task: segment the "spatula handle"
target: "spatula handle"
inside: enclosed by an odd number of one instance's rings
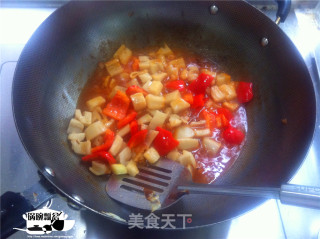
[[[279,199],[284,204],[288,204],[297,206],[313,208],[320,209],[320,187],[304,186],[301,185],[287,184],[282,185],[281,188],[263,187],[253,187],[231,186],[202,185],[196,184],[185,186],[178,186],[178,191],[184,191],[191,194],[209,194],[226,195],[243,196],[260,197],[272,199]]]
[[[298,206],[311,208],[320,209],[320,187],[307,186],[290,184],[285,184],[281,186],[280,197],[280,201],[285,204],[295,205]]]

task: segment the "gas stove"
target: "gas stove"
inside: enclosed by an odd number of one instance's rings
[[[62,211],[69,215],[70,219],[75,220],[75,225],[71,230],[63,232],[53,232],[45,237],[78,238],[163,238],[167,237],[188,238],[304,238],[320,239],[320,211],[316,210],[283,205],[278,200],[269,200],[249,212],[234,219],[203,228],[176,231],[145,229],[130,229],[126,226],[116,223],[85,209],[73,206],[63,196],[58,194],[47,205],[52,209]],[[1,35],[0,39],[1,53],[0,71],[1,77],[0,113],[1,121],[1,194],[7,191],[22,192],[38,182],[39,178],[35,164],[29,157],[21,143],[15,127],[11,105],[11,87],[14,73],[20,53],[33,32],[62,2],[49,2],[39,6],[34,2],[27,8],[22,8],[19,2],[8,8],[0,8],[0,25]],[[316,186],[320,187],[320,109],[320,56],[320,17],[316,13],[320,14],[320,3],[314,2],[311,4],[293,4],[293,8],[285,22],[279,26],[292,40],[302,55],[308,68],[315,87],[317,100],[317,117],[316,128],[313,141],[304,163],[289,183]],[[257,1],[254,4],[273,20],[275,12],[273,3]],[[8,238],[22,238],[33,237],[24,232],[19,231]]]

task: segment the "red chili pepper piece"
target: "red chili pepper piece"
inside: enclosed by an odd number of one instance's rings
[[[98,151],[100,152],[96,152],[89,155],[87,155],[83,157],[82,158],[83,161],[88,161],[101,160],[105,162],[111,164],[109,165],[117,163],[113,156],[108,152],[104,151]]]
[[[159,127],[157,127],[156,130],[160,132],[158,134],[156,137],[153,142],[153,144],[155,148],[161,156],[165,156],[166,155],[175,148],[179,145],[179,141],[178,141],[175,139],[173,137],[171,132]]]
[[[203,107],[205,103],[204,94],[199,94],[193,97],[193,103],[191,104],[191,108],[197,109],[198,108]]]
[[[109,129],[107,129],[104,136],[104,144],[103,144],[99,146],[97,146],[91,149],[92,154],[93,153],[101,151],[108,151],[110,147],[111,147],[114,140],[115,134],[114,132]]]
[[[135,120],[131,122],[130,125],[130,130],[131,136],[135,135],[139,130],[139,128],[138,124],[136,120]]]
[[[130,100],[127,95],[124,92],[118,91],[117,92],[110,102],[107,105],[103,110],[103,114],[107,115],[108,116],[117,120],[122,120],[126,115],[130,104]]]
[[[243,81],[239,82],[236,92],[237,92],[237,97],[240,103],[244,103],[248,102],[253,99],[253,94],[252,90],[253,84],[250,82],[241,82]]]
[[[133,95],[131,94],[141,93],[145,96],[149,93],[140,87],[136,85],[132,85],[131,87],[130,85],[126,91],[126,94],[129,96]]]
[[[169,89],[170,90],[176,90],[183,91],[185,89],[186,85],[184,81],[182,80],[173,80],[175,81],[170,81],[165,84],[165,88]]]
[[[243,132],[231,126],[227,127],[223,133],[223,137],[225,141],[231,144],[237,144],[237,145],[241,144],[244,139],[245,136]]]
[[[147,130],[142,130],[138,132],[131,136],[130,140],[128,142],[128,147],[132,149],[133,148],[138,146],[142,144],[144,144],[146,136],[147,136],[148,130],[146,129]]]
[[[214,79],[213,76],[203,73],[201,73],[196,80],[193,81],[189,86],[189,88],[193,93],[198,94],[204,94],[206,93],[206,89],[211,85],[211,83],[213,80]]]
[[[137,114],[134,110],[133,112],[129,113],[124,119],[120,120],[117,124],[118,129],[122,128],[123,127],[128,124],[136,118]]]

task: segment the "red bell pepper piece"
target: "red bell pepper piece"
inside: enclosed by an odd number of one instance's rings
[[[120,120],[117,124],[118,129],[122,128],[123,127],[128,124],[136,118],[137,114],[134,110],[133,112],[129,113],[124,119]]]
[[[135,135],[139,130],[139,128],[138,124],[136,120],[135,120],[131,122],[130,125],[130,130],[131,136]]]
[[[236,92],[237,92],[237,97],[240,103],[244,103],[248,102],[253,99],[253,94],[252,90],[253,84],[249,82],[239,82]]]
[[[191,108],[194,108],[195,109],[203,107],[205,103],[204,96],[204,94],[199,94],[193,97],[193,103],[191,104]]]
[[[148,130],[146,129],[144,130],[142,130],[138,132],[131,136],[131,137],[128,142],[128,147],[131,149],[138,146],[142,144],[144,144],[146,136],[147,136]]]
[[[104,144],[103,144],[99,146],[97,146],[91,149],[92,154],[93,153],[101,151],[105,151],[109,150],[109,149],[112,145],[114,140],[115,134],[114,132],[109,129],[107,129],[104,136]]]
[[[82,157],[82,161],[88,161],[101,160],[105,162],[111,164],[109,165],[117,163],[113,156],[108,152],[104,151],[99,151],[86,156]]]
[[[215,119],[216,126],[217,128],[221,128],[224,127],[229,126],[229,121],[225,116],[224,114],[216,114]]]
[[[231,144],[235,144],[240,145],[242,142],[245,136],[243,132],[231,126],[229,126],[223,133],[223,137],[225,141]]]
[[[139,69],[139,59],[135,57],[133,57],[132,68],[133,71],[138,71]]]
[[[124,92],[118,91],[117,92],[110,102],[107,105],[103,110],[103,114],[107,115],[108,116],[117,120],[122,120],[126,115],[130,104],[130,100],[127,95]]]
[[[131,87],[130,85],[126,91],[126,93],[129,97],[130,96],[133,94],[139,93],[143,93],[144,97],[145,96],[149,93],[148,92],[136,85],[132,85]]]
[[[216,121],[214,112],[210,111],[206,109],[202,111],[202,114],[205,120],[206,120],[206,124],[209,129],[212,130],[214,129],[216,125]]]
[[[175,148],[179,145],[179,141],[178,141],[174,138],[173,137],[171,132],[159,127],[157,127],[156,130],[160,132],[158,134],[156,137],[153,142],[153,144],[155,148],[161,156],[165,156],[166,155]]]
[[[225,108],[218,108],[217,111],[218,114],[223,114],[227,119],[229,122],[233,117],[233,115],[230,110],[229,110]]]
[[[183,95],[182,98],[191,105],[193,104],[193,99],[194,101],[193,96],[191,93],[187,93]]]
[[[182,80],[173,80],[175,81],[170,81],[165,84],[165,88],[169,89],[170,90],[176,90],[183,91],[185,89],[186,85],[184,81]]]
[[[193,93],[198,94],[204,94],[206,93],[206,89],[211,85],[211,83],[213,80],[214,79],[213,76],[203,73],[201,73],[196,80],[194,80],[191,84],[190,82],[189,88]]]

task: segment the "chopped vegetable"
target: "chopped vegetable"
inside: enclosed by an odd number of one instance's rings
[[[139,59],[135,57],[133,57],[132,68],[133,71],[138,71],[139,69]]]
[[[239,108],[239,104],[235,102],[223,102],[222,106],[227,109],[231,111],[235,111]]]
[[[121,164],[126,165],[127,165],[130,160],[132,156],[131,149],[129,147],[125,147],[119,154],[117,157],[118,160]]]
[[[193,96],[191,93],[187,93],[185,94],[184,94],[182,98],[191,105],[193,104],[193,99],[194,101]]]
[[[147,105],[148,109],[154,110],[158,110],[164,108],[165,104],[165,98],[162,96],[157,96],[150,94],[149,93],[146,97]]]
[[[178,159],[181,155],[177,149],[171,151],[167,154],[167,158],[173,160],[173,161],[177,161]]]
[[[127,125],[119,130],[117,134],[118,135],[122,137],[126,136],[130,131],[130,126],[128,123]]]
[[[113,59],[113,60],[106,62],[105,65],[107,70],[110,75],[110,76],[114,76],[119,74],[123,72],[123,69],[120,63],[119,59]]]
[[[218,86],[212,86],[211,89],[211,96],[215,102],[221,102],[225,100],[225,94],[220,90]]]
[[[175,114],[171,114],[169,118],[169,125],[173,128],[181,125],[182,124],[182,120],[181,120],[179,115]]]
[[[130,85],[126,91],[126,93],[129,97],[130,96],[134,94],[141,93],[145,96],[149,93],[147,92],[143,89],[140,87],[136,85],[132,85],[131,87]]]
[[[100,151],[105,151],[109,150],[113,143],[115,135],[114,132],[109,129],[106,129],[106,131],[104,137],[104,144],[103,144],[99,146],[97,146],[91,149],[91,152],[94,153]]]
[[[243,81],[239,82],[236,92],[237,92],[237,97],[240,103],[246,103],[252,100],[253,96],[252,88],[253,84],[249,82],[241,82]]]
[[[104,151],[101,151],[97,152],[87,155],[83,157],[82,156],[82,161],[93,161],[98,159],[103,161],[109,164],[110,165],[115,164],[117,163],[113,156],[108,152]]]
[[[170,90],[175,90],[184,91],[186,86],[185,82],[182,80],[176,80],[174,81],[170,81],[165,84],[165,88],[169,89]]]
[[[88,140],[84,142],[80,142],[76,140],[71,140],[71,143],[73,151],[77,154],[84,155],[90,154],[91,150],[91,142],[92,141]]]
[[[243,144],[245,132],[238,130],[247,128],[245,115],[241,103],[250,101],[253,96],[251,83],[233,81],[228,73],[220,73],[218,66],[205,59],[174,52],[166,45],[158,50],[145,51],[139,56],[122,44],[114,54],[113,58],[104,63],[100,62],[90,81],[91,86],[85,88],[80,97],[85,97],[78,102],[85,102],[87,106],[75,110],[74,118],[70,121],[67,132],[72,148],[75,153],[83,155],[82,160],[90,162],[89,170],[97,176],[111,173],[135,176],[139,173],[138,165],[152,164],[158,162],[164,156],[185,166],[190,172],[195,182],[208,183],[213,181],[229,167],[229,162],[234,162]],[[154,195],[155,204],[152,208],[158,208],[160,204],[159,197]],[[231,145],[241,145],[236,147]]]
[[[190,138],[194,137],[195,133],[194,133],[193,129],[189,128],[191,127],[185,126],[181,126],[177,128],[174,133],[174,137],[175,139]]]
[[[169,93],[165,95],[165,103],[168,104],[173,101],[179,98],[181,98],[181,95],[179,91],[177,90],[174,91]]]
[[[167,117],[167,114],[163,113],[160,111],[156,111],[155,115],[154,116],[150,122],[148,129],[152,130],[159,126],[160,127],[162,127]]]
[[[119,152],[121,149],[123,141],[123,138],[121,136],[117,135],[116,136],[111,147],[109,151],[113,156],[116,156]]]
[[[134,177],[135,176],[139,173],[139,170],[136,164],[132,159],[131,161],[128,161],[130,162],[126,165],[127,171],[129,175]]]
[[[199,141],[198,139],[188,138],[180,138],[182,139],[178,139],[179,143],[178,149],[179,147],[179,149],[190,150],[196,149],[199,145]]]
[[[206,122],[207,127],[211,130],[213,130],[214,129],[216,125],[215,122],[216,124],[215,116],[214,112],[210,111],[206,109],[202,111],[202,114]]]
[[[144,156],[148,162],[152,164],[158,161],[160,157],[159,153],[157,151],[154,147],[152,147],[148,149],[144,154]]]
[[[225,73],[221,73],[217,75],[216,78],[216,85],[219,86],[225,84],[229,84],[231,80],[231,76]]]
[[[149,87],[148,88],[148,92],[149,92],[154,95],[159,95],[163,88],[163,84],[159,81],[152,81]]]
[[[152,77],[149,73],[145,72],[147,73],[139,74],[139,77],[141,81],[143,84],[152,80]]]
[[[151,114],[145,114],[145,115],[139,118],[138,120],[138,124],[141,124],[148,123],[152,120],[152,116],[149,115]]]
[[[86,139],[89,140],[91,140],[98,136],[103,134],[105,133],[107,129],[105,125],[100,121],[97,121],[87,127],[85,130]]]
[[[164,80],[167,76],[167,73],[163,72],[159,72],[161,73],[156,73],[152,74],[152,79],[155,81],[160,81]]]
[[[196,162],[194,157],[192,153],[186,150],[183,150],[182,156],[181,154],[178,159],[180,163],[184,165],[185,166],[191,165],[194,169],[196,166]]]
[[[96,97],[91,99],[86,102],[86,105],[90,111],[92,111],[97,107],[102,106],[106,101],[102,96],[98,96]]]
[[[231,100],[236,98],[237,96],[236,91],[234,85],[230,84],[226,85],[228,84],[224,84],[220,86],[219,87],[219,88],[224,95],[225,95],[225,99],[227,100]]]
[[[223,133],[223,137],[225,141],[231,144],[237,144],[237,145],[241,144],[244,139],[245,136],[243,132],[231,126],[229,126]]]
[[[151,130],[149,130],[147,135],[146,138],[145,143],[148,148],[152,143],[156,137],[158,135],[159,131]]]
[[[98,176],[104,175],[108,173],[109,172],[108,168],[109,169],[106,165],[107,164],[96,162],[97,161],[92,161],[92,165],[93,166],[89,167],[89,169],[92,173]]]
[[[214,78],[210,75],[203,73],[201,73],[196,80],[192,81],[189,86],[189,88],[193,93],[198,94],[204,94],[206,93],[206,89],[210,86]]]
[[[133,111],[124,118],[117,123],[118,130],[119,129],[123,127],[128,124],[136,118],[137,114],[135,111]]]
[[[174,113],[178,113],[189,108],[190,106],[190,104],[184,100],[180,98],[179,98],[175,100],[170,103],[170,104],[172,108]]]
[[[82,115],[81,110],[77,109],[76,108],[75,114],[75,118],[80,121],[80,122],[86,126],[90,125],[92,122],[92,113],[87,111],[84,112],[84,115]]]
[[[211,133],[210,129],[195,129],[194,132],[196,137],[200,137],[209,136]]]
[[[111,102],[107,104],[106,108],[103,109],[103,114],[107,115],[108,116],[117,120],[119,120],[123,119],[126,115],[128,108],[129,108],[130,100],[126,94],[120,91],[117,91],[116,95],[112,98]]]
[[[202,140],[204,147],[205,145],[206,150],[207,150],[214,154],[217,154],[221,146],[221,143],[214,140],[210,138],[206,137]]]
[[[195,109],[203,107],[205,103],[204,96],[204,94],[199,94],[193,97],[193,101],[191,105],[192,106],[190,107]]]
[[[126,65],[129,61],[132,55],[132,51],[130,49],[126,48],[126,46],[125,45],[121,45],[119,49],[115,52],[114,57],[114,58],[118,58],[120,60],[121,64]]]
[[[118,175],[127,174],[127,170],[126,166],[125,166],[121,164],[112,164],[111,167],[112,173],[116,175]]]
[[[132,136],[138,132],[139,131],[139,127],[137,121],[135,120],[131,122],[130,125],[130,130],[131,136]]]
[[[128,147],[131,149],[140,145],[146,144],[145,143],[145,139],[147,135],[148,131],[149,130],[142,130],[136,133],[137,134],[132,135],[129,141],[128,142]]]
[[[179,145],[179,141],[178,141],[173,137],[171,132],[162,128],[158,127],[155,129],[159,132],[154,141],[154,147],[158,152],[160,156],[164,156],[174,149]]]
[[[73,133],[82,133],[84,128],[84,125],[79,121],[73,118],[72,120],[71,118],[67,131],[68,134]]]

